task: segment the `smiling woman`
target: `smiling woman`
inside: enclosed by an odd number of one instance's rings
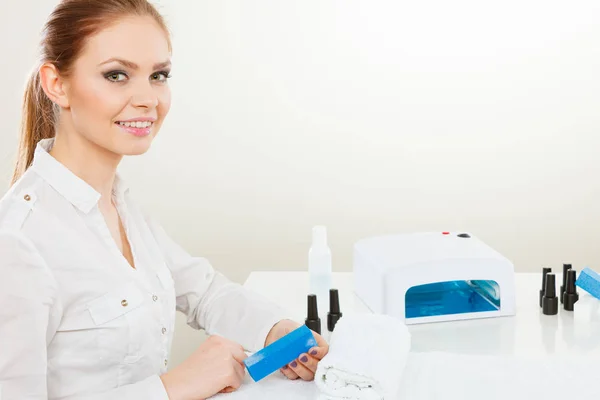
[[[123,155],[143,153],[148,149],[170,107],[170,90],[167,83],[170,73],[171,43],[167,28],[158,12],[147,1],[96,1],[84,2],[71,0],[63,2],[53,13],[43,33],[41,64],[31,77],[25,98],[24,115],[18,161],[13,176],[14,183],[31,164],[36,144],[42,139],[56,137],[52,152],[59,158],[73,146],[79,146],[85,141],[96,146],[81,146],[93,154],[81,154],[81,159],[103,150],[113,153],[115,162]],[[131,129],[131,122],[147,122],[144,130]],[[130,123],[130,127],[119,125],[120,122]]]
[[[0,386],[1,400],[94,399],[98,400],[141,399],[171,400],[204,399],[217,393],[235,391],[243,382],[245,350],[256,351],[280,338],[301,324],[287,319],[280,307],[232,282],[214,269],[206,259],[189,255],[168,236],[158,223],[140,210],[116,170],[123,157],[147,152],[169,111],[171,96],[168,80],[171,66],[171,42],[162,18],[147,0],[62,0],[51,15],[44,29],[41,62],[29,81],[24,99],[22,137],[12,187],[0,201]],[[184,363],[167,371],[176,310],[185,314],[189,325],[212,334]],[[318,361],[327,353],[327,343],[315,332],[318,346],[281,371],[290,379],[313,380]]]

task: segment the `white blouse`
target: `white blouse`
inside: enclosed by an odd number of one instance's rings
[[[0,400],[77,399],[117,400],[124,399],[164,400],[168,398],[159,376],[167,371],[176,309],[184,313],[190,326],[226,337],[241,344],[246,350],[255,351],[263,347],[267,334],[275,323],[286,317],[278,306],[232,282],[216,271],[204,258],[192,257],[173,241],[155,221],[142,214],[131,199],[127,188],[120,178],[115,183],[113,195],[130,243],[136,268],[132,268],[117,248],[97,204],[101,195],[48,154],[54,140],[46,138],[37,145],[33,165],[0,201]]]

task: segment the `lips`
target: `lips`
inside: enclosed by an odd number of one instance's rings
[[[155,122],[148,120],[139,120],[137,121],[119,121],[115,123],[118,127],[122,129],[126,132],[134,136],[139,137],[144,137],[150,135],[152,127]]]

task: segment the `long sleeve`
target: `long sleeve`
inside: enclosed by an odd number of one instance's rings
[[[177,302],[177,309],[187,315],[188,324],[197,329],[204,329],[207,333],[220,335],[241,344],[246,350],[256,351],[261,349],[270,330],[276,323],[287,317],[283,309],[257,293],[251,291],[229,280],[222,274],[215,270],[205,258],[192,256],[171,239],[160,225],[154,220],[147,218],[149,226],[159,245],[174,279]]]
[[[11,233],[0,232],[0,396],[1,400],[24,399],[48,399],[46,378],[47,362],[47,343],[54,334],[51,324],[52,316],[56,311],[57,286],[44,262],[30,243],[23,238]]]
[[[48,386],[47,371],[47,346],[54,336],[61,317],[61,307],[58,300],[58,286],[50,270],[31,242],[19,235],[0,231],[0,400],[46,400],[50,397],[48,393]],[[141,381],[105,392],[71,397],[67,400],[125,400],[141,398],[149,400],[169,400],[158,374]]]

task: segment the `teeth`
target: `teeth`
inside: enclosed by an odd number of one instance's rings
[[[139,128],[146,128],[151,127],[153,123],[149,121],[135,121],[133,122],[119,122],[119,124],[126,127]]]

